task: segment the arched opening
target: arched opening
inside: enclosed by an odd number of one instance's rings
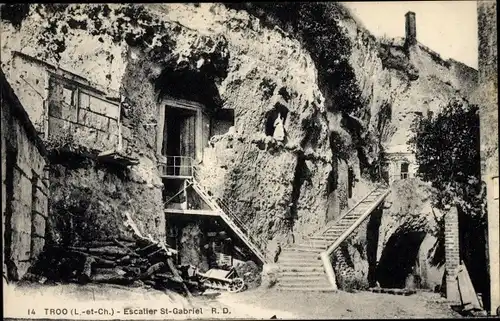
[[[397,232],[391,236],[382,252],[380,260],[377,267],[377,280],[381,287],[390,288],[405,288],[408,278],[416,274],[417,263],[420,246],[426,234],[425,232],[402,232]]]
[[[265,134],[268,136],[273,136],[276,128],[276,120],[280,117],[283,124],[284,124],[287,118],[288,114],[289,111],[287,107],[282,104],[278,102],[273,109],[269,111],[266,113]]]

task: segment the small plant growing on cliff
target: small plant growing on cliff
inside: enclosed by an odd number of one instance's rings
[[[4,4],[0,6],[0,12],[1,20],[11,23],[16,29],[20,29],[22,22],[26,17],[29,13],[30,8],[28,4]]]
[[[483,207],[484,195],[484,190],[480,174],[479,125],[478,107],[474,105],[468,105],[458,101],[452,101],[437,115],[428,114],[427,117],[417,118],[412,125],[413,136],[409,141],[415,152],[417,162],[419,166],[418,175],[425,181],[431,182],[432,186],[437,189],[437,193],[433,194],[433,202],[436,207],[442,209],[449,205],[457,205],[459,209],[475,217],[480,218],[484,215]]]

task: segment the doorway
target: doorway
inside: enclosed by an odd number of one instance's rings
[[[196,143],[197,111],[190,109],[166,106],[165,115],[165,124],[162,151],[162,155],[167,157],[167,175],[181,176],[191,174],[191,161],[196,158]]]
[[[163,156],[185,156],[194,158],[196,154],[196,111],[187,109],[167,106],[165,113],[165,137],[163,149]]]

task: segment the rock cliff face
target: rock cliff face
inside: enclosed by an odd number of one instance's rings
[[[154,164],[157,110],[163,94],[199,101],[211,106],[234,109],[235,125],[227,134],[213,137],[204,151],[200,172],[203,182],[214,194],[227,200],[255,234],[267,238],[267,252],[272,254],[277,242],[290,243],[316,231],[366,194],[377,177],[381,151],[393,145],[405,144],[410,123],[415,114],[438,109],[450,99],[466,95],[475,78],[475,71],[457,62],[443,60],[421,44],[407,49],[400,40],[382,41],[375,39],[339,4],[281,4],[275,8],[266,5],[172,4],[137,6],[107,5],[33,6],[19,28],[2,22],[2,67],[11,79],[18,81],[10,59],[12,50],[19,50],[70,70],[110,90],[120,91],[126,98],[128,104],[123,121],[131,130],[125,134],[134,143],[131,149],[141,162],[139,174],[144,184],[151,184],[151,191],[130,197],[142,200],[135,204],[153,203],[143,209],[160,212],[140,214],[141,219],[165,220],[161,217],[161,187]],[[284,139],[273,137],[273,125],[278,113],[283,119]],[[349,244],[348,255],[360,257],[356,262],[367,262],[366,250]],[[367,235],[370,223],[354,235],[350,244],[361,243],[358,235]],[[363,263],[357,267],[352,268],[368,276],[369,264]],[[186,83],[184,89],[174,88],[170,79]],[[395,230],[402,221],[393,224],[391,230]],[[19,97],[25,88],[18,85]],[[164,231],[155,231],[155,235],[163,235]],[[203,86],[189,88],[198,82]]]

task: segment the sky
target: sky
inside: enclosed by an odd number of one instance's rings
[[[391,37],[404,37],[405,31],[405,13],[409,11],[416,12],[417,41],[440,54],[444,59],[451,58],[477,69],[478,49],[477,20],[476,1],[435,1],[410,1],[378,2],[374,1],[358,2],[348,2],[344,3],[365,27],[374,35],[378,37],[384,36]]]

